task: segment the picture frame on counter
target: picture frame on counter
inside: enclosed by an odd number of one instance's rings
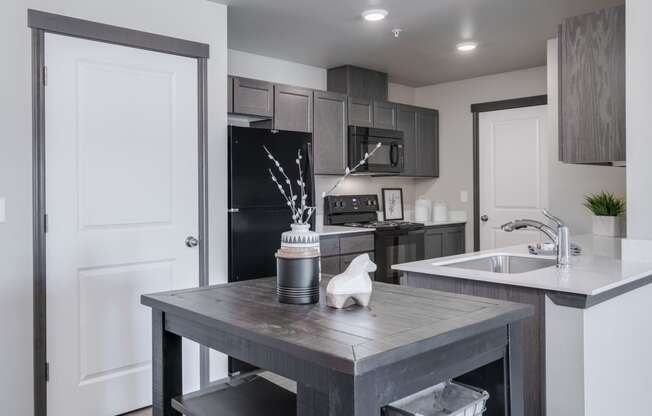
[[[383,210],[384,220],[387,221],[404,220],[404,213],[403,192],[402,188],[382,188],[382,194]]]

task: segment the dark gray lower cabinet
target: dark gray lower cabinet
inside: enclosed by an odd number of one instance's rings
[[[374,235],[370,233],[364,234],[350,234],[326,236],[320,238],[321,261],[322,273],[334,275],[343,272],[358,255],[367,253],[373,261],[374,259]]]
[[[426,228],[424,236],[424,246],[425,258],[429,259],[465,253],[465,225],[453,225],[451,226],[439,226]]]
[[[313,130],[314,168],[315,174],[334,175],[342,175],[346,167],[347,161],[347,130],[348,126],[347,107],[347,95],[339,93],[320,91],[314,91]]]
[[[303,132],[312,132],[313,108],[313,90],[297,87],[281,85],[274,85],[274,129]]]
[[[233,112],[239,114],[255,116],[272,118],[274,114],[274,85],[268,82],[237,77],[233,78]]]

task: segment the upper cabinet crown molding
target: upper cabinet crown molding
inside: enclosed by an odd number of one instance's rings
[[[588,14],[565,19],[559,27],[559,130],[560,160],[567,163],[602,164],[625,160],[625,5],[602,10]]]

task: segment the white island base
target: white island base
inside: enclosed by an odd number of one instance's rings
[[[652,415],[652,285],[646,285],[586,309],[581,309],[557,305],[546,297],[546,392],[547,414],[551,416],[587,416]]]

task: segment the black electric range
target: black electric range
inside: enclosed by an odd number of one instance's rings
[[[400,274],[391,269],[392,265],[420,260],[424,260],[424,224],[405,221],[379,221],[377,212],[380,208],[377,195],[344,195],[340,196],[326,196],[324,204],[324,225],[338,225],[374,229],[375,241],[375,262],[378,268],[375,274],[375,280],[388,283],[400,284]]]

